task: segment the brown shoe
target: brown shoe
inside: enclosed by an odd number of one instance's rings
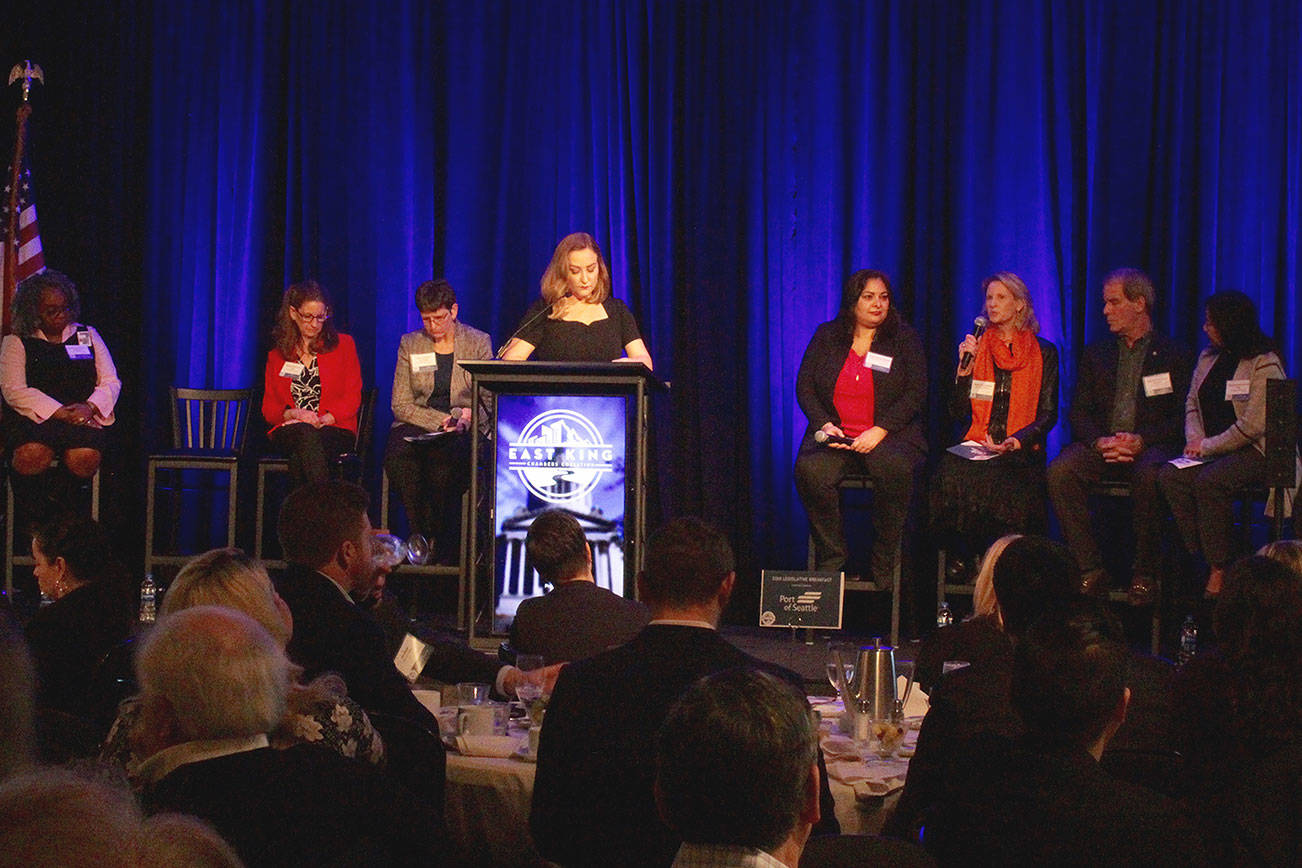
[[[1087,596],[1102,596],[1107,594],[1109,583],[1109,577],[1105,569],[1097,568],[1082,573],[1080,581],[1080,594]]]
[[[1154,604],[1156,593],[1156,583],[1153,577],[1136,573],[1133,579],[1128,592],[1128,604],[1135,607],[1147,607]]]

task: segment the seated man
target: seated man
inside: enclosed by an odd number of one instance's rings
[[[728,865],[758,868],[796,867],[813,825],[819,821],[819,734],[805,697],[788,683],[760,670],[736,669],[702,679],[674,705],[659,734],[655,794],[661,818],[684,840],[674,865]]]
[[[1131,694],[1127,684],[1128,654],[1119,622],[1098,603],[1083,601],[1050,609],[1018,641],[1012,678],[1012,703],[1026,726],[1026,735],[1013,741],[993,734],[977,736],[948,758],[939,799],[926,827],[923,843],[945,864],[1108,865],[1195,865],[1207,862],[1196,832],[1168,798],[1110,777],[1098,764],[1105,747],[1124,721]]]
[[[143,802],[149,811],[192,814],[212,824],[248,865],[436,864],[440,849],[440,823],[434,811],[374,767],[309,743],[278,751],[269,746],[267,734],[284,717],[292,664],[265,629],[243,613],[221,607],[199,606],[164,617],[144,640],[136,661],[142,715],[133,735],[142,757]]]
[[[275,584],[294,618],[293,635],[286,650],[292,660],[304,667],[307,680],[327,670],[343,676],[349,693],[365,710],[408,718],[437,734],[437,720],[414,698],[408,683],[395,666],[382,628],[369,611],[353,602],[370,594],[379,575],[372,559],[367,493],[355,484],[335,480],[301,486],[286,498],[278,520],[278,534],[288,565]],[[499,693],[514,690],[514,680],[521,674],[458,641],[431,642],[433,653],[423,672],[444,683],[482,682],[497,686]]]
[[[541,654],[548,664],[581,659],[628,641],[646,625],[650,615],[643,604],[619,596],[595,584],[592,568],[592,553],[579,522],[569,513],[560,509],[550,509],[538,515],[530,526],[526,540],[526,557],[544,581],[553,584],[553,590],[545,596],[528,599],[520,604],[511,627],[511,644],[519,654]]]
[[[676,519],[660,529],[647,543],[644,571],[638,577],[640,595],[651,608],[652,622],[629,643],[563,668],[544,717],[529,827],[542,856],[571,868],[583,866],[669,866],[682,840],[659,820],[653,793],[655,770],[655,735],[673,703],[702,676],[742,666],[764,669],[800,689],[803,685],[797,674],[746,655],[717,634],[717,624],[734,588],[735,577],[732,552],[726,538],[716,529],[696,519]],[[826,775],[822,774],[819,834],[839,832]]]
[[[1047,467],[1048,490],[1066,541],[1082,572],[1082,592],[1095,593],[1106,591],[1108,582],[1098,544],[1091,533],[1088,505],[1090,487],[1104,480],[1130,480],[1134,517],[1135,553],[1129,599],[1133,606],[1152,605],[1163,509],[1156,482],[1157,470],[1184,447],[1184,405],[1193,363],[1188,353],[1153,328],[1154,286],[1145,273],[1126,267],[1109,274],[1103,285],[1103,312],[1113,336],[1087,346],[1082,358],[1069,415],[1074,440]]]

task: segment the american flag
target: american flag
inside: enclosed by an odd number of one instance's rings
[[[3,318],[5,334],[9,331],[11,302],[17,285],[26,278],[45,270],[28,155],[25,145],[26,118],[20,109],[15,148],[15,157],[7,172],[0,207],[0,227],[3,231]]]

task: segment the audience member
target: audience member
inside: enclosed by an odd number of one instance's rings
[[[549,509],[536,516],[529,529],[526,540],[526,552],[529,562],[545,582],[555,586],[547,595],[524,600],[518,609],[510,631],[512,645],[518,653],[542,655],[548,664],[581,659],[628,641],[646,625],[650,615],[642,603],[624,598],[596,585],[592,568],[592,553],[581,526],[571,513],[560,509]]]
[[[1183,444],[1183,401],[1190,382],[1192,359],[1189,352],[1153,328],[1152,316],[1156,298],[1152,281],[1143,271],[1124,267],[1109,274],[1103,282],[1103,312],[1112,336],[1088,345],[1082,357],[1069,414],[1073,439],[1048,466],[1048,490],[1065,539],[1082,571],[1082,591],[1087,594],[1105,591],[1109,583],[1098,544],[1091,532],[1088,502],[1091,487],[1103,481],[1129,481],[1135,534],[1135,552],[1129,598],[1132,605],[1152,605],[1164,507],[1157,486],[1157,471],[1166,461],[1180,454]]]
[[[171,811],[195,815],[213,824],[249,865],[435,864],[440,824],[433,810],[374,768],[315,745],[301,744],[282,751],[270,748],[268,735],[285,716],[293,668],[278,643],[256,621],[233,609],[200,605],[164,617],[144,640],[136,661],[142,709],[134,737],[142,762],[143,800],[150,812]]]
[[[741,666],[761,668],[801,689],[798,675],[743,654],[719,635],[716,626],[733,590],[735,579],[732,550],[723,534],[700,520],[683,518],[670,522],[650,538],[638,590],[651,609],[652,622],[629,643],[565,667],[558,679],[544,718],[530,823],[535,842],[544,857],[567,866],[669,866],[682,840],[659,820],[653,794],[655,770],[655,734],[673,704],[699,677]],[[820,832],[838,832],[826,779],[822,773]]]
[[[240,868],[242,863],[231,847],[208,826],[193,818],[174,815],[161,815],[145,820],[129,792],[86,779],[64,769],[44,768],[25,773],[0,784],[0,864],[33,868]]]
[[[0,782],[33,764],[35,758],[34,713],[35,678],[32,660],[22,636],[11,623],[6,612],[0,611]]]
[[[1006,547],[1013,541],[1021,538],[1021,534],[1011,534],[998,538],[985,552],[974,584],[972,616],[962,622],[941,628],[923,640],[915,661],[915,678],[918,687],[929,694],[940,679],[945,661],[959,661],[981,665],[1008,658],[1012,647],[1003,629],[1003,621],[993,583],[994,566]]]
[[[1302,850],[1297,782],[1302,769],[1302,583],[1297,572],[1268,557],[1252,556],[1235,563],[1226,574],[1224,588],[1215,608],[1214,622],[1218,651],[1199,654],[1181,670],[1177,683],[1177,745],[1187,758],[1183,786],[1189,806],[1212,833],[1213,841],[1230,852],[1218,851],[1218,858],[1241,864],[1296,864]]]
[[[702,679],[672,707],[659,733],[655,793],[660,816],[683,840],[674,866],[729,866],[759,868],[780,865],[795,868],[814,824],[819,821],[819,731],[804,696],[789,683],[763,671],[738,668]]]
[[[1294,539],[1283,539],[1270,542],[1262,547],[1257,554],[1271,559],[1286,566],[1302,578],[1302,540]]]
[[[261,625],[283,649],[293,630],[293,620],[286,605],[275,592],[261,562],[233,549],[216,549],[195,557],[180,570],[166,593],[161,610],[163,616],[201,605],[224,606],[244,613]],[[269,735],[271,746],[282,749],[301,743],[318,743],[345,756],[379,764],[384,760],[383,744],[364,711],[357,703],[348,697],[341,677],[329,672],[306,684],[293,679],[287,699],[286,715]],[[133,780],[140,761],[131,749],[129,735],[138,720],[141,707],[136,698],[123,703],[100,756],[124,767]],[[303,669],[294,665],[291,675],[296,679]]]
[[[1098,764],[1105,748],[1125,720],[1130,694],[1126,678],[1129,656],[1119,622],[1097,602],[1083,601],[1053,606],[1018,636],[1011,682],[1011,701],[1027,732],[1015,741],[993,732],[976,735],[948,756],[922,841],[942,864],[1107,865],[1195,865],[1207,863],[1194,829],[1167,798],[1111,777]]]
[[[91,684],[101,660],[110,650],[130,636],[136,618],[134,596],[114,556],[112,545],[100,525],[93,519],[66,514],[39,527],[32,538],[34,573],[42,594],[55,602],[40,609],[27,624],[26,635],[38,672],[38,706],[89,719],[101,719],[102,728],[112,716],[113,708],[97,708]],[[96,738],[104,735],[101,727]]]

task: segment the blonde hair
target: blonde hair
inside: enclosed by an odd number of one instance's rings
[[[999,538],[992,543],[982,557],[980,568],[974,584],[973,602],[974,616],[998,617],[1002,624],[1002,618],[993,583],[993,573],[995,564],[1009,544],[1021,538],[1022,534],[1010,534]]]
[[[1282,564],[1290,569],[1296,575],[1302,579],[1302,540],[1289,539],[1287,540],[1279,540],[1268,543],[1259,549],[1257,554],[1268,558]]]
[[[592,250],[598,258],[598,279],[592,303],[602,303],[611,296],[611,280],[609,270],[600,247],[592,236],[582,231],[565,236],[556,246],[551,260],[540,281],[540,288],[543,301],[554,306],[548,318],[557,319],[564,313],[565,307],[554,303],[564,296],[568,288],[569,254],[584,250]]]
[[[214,549],[195,557],[181,569],[165,594],[161,612],[163,616],[196,606],[213,605],[235,609],[249,616],[262,626],[283,649],[289,643],[290,629],[276,606],[273,587],[263,563],[237,549]]]
[[[1019,276],[1011,272],[999,272],[986,278],[981,285],[983,300],[990,285],[995,282],[1001,282],[1016,299],[1024,304],[1024,310],[1016,316],[1016,325],[1019,330],[1026,330],[1038,335],[1039,325],[1028,288]]]

